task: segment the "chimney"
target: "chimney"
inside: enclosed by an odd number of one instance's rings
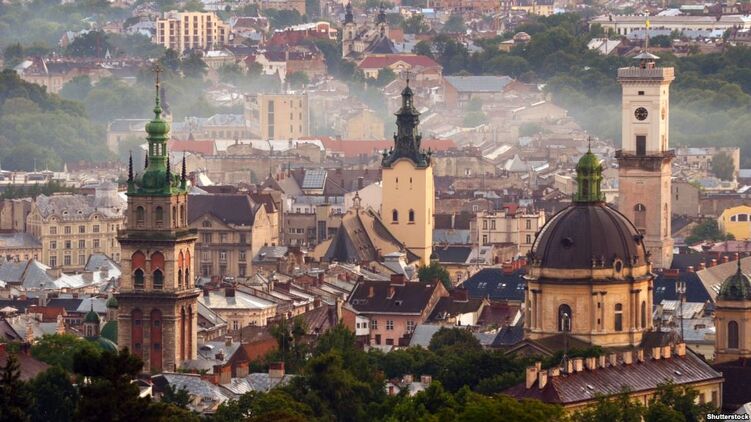
[[[204,288],[203,291],[203,295],[204,297],[208,297],[209,295],[209,290]]]
[[[686,344],[684,343],[679,343],[675,345],[675,352],[676,356],[682,357],[685,356],[686,352]]]
[[[644,362],[644,350],[642,349],[638,349],[636,353],[637,353],[637,361],[640,362]]]
[[[234,287],[226,287],[225,290],[225,297],[229,298],[230,297],[235,297],[235,291]]]
[[[583,370],[583,358],[579,357],[573,359],[574,371],[577,372],[582,372]]]
[[[374,288],[373,286],[369,286],[368,294],[368,298],[373,298],[374,296]]]
[[[357,180],[357,187],[358,191],[363,189],[364,185],[364,177],[360,176]]]
[[[586,368],[589,370],[595,370],[597,366],[597,358],[595,357],[587,357],[585,361]]]
[[[421,377],[420,381],[422,385],[426,387],[430,385],[432,382],[432,376],[430,375],[421,375]]]
[[[225,345],[227,346],[231,346],[233,342],[233,337],[229,335],[225,336]]]
[[[695,272],[695,270],[693,266],[688,266],[687,268],[687,272],[691,273]]]
[[[244,378],[248,376],[249,374],[249,363],[247,362],[241,362],[237,364],[236,371],[236,377],[239,378]]]
[[[729,261],[729,257],[727,255],[723,255],[721,261],[723,263],[728,263]]]
[[[406,284],[406,276],[403,274],[391,274],[391,283],[399,285],[403,285]]]
[[[219,360],[220,361],[224,361],[224,353],[223,349],[220,349],[215,355],[215,359]]]
[[[336,321],[342,321],[343,319],[343,312],[342,312],[344,300],[340,297],[336,297]]]
[[[653,347],[651,353],[653,359],[655,360],[659,360],[660,358],[660,347]]]
[[[629,365],[631,365],[633,361],[633,353],[630,351],[624,351],[623,354],[623,360],[624,364]]]
[[[318,274],[317,278],[318,284],[316,285],[321,286],[324,282],[324,272],[323,271],[319,273]]]
[[[231,365],[214,365],[215,381],[219,384],[229,384],[231,381]]]
[[[546,386],[548,377],[548,372],[546,371],[539,371],[538,378],[538,386],[541,390]]]
[[[411,374],[405,374],[403,377],[403,382],[406,384],[411,384],[413,381],[413,375]]]
[[[574,371],[574,365],[573,360],[569,359],[566,362],[566,373],[568,374],[572,374]]]
[[[560,368],[556,366],[557,367],[550,368],[549,371],[549,376],[551,377],[555,377],[560,376]]]
[[[537,369],[535,366],[531,366],[526,368],[526,382],[525,384],[527,389],[531,389],[534,384],[536,380],[537,376]]]
[[[268,374],[270,378],[283,378],[285,374],[285,367],[284,362],[273,362],[269,364],[269,369]]]
[[[713,267],[717,265],[717,259],[715,259],[713,258],[710,262],[710,267]]]
[[[668,345],[661,347],[661,352],[663,360],[664,359],[670,359],[671,357],[671,347]]]
[[[617,354],[615,353],[611,353],[608,355],[608,359],[610,366],[616,366],[617,364]]]
[[[388,388],[388,393],[386,393],[390,396],[392,396],[396,395],[396,393],[393,385],[389,385]]]
[[[387,299],[393,299],[393,296],[394,298],[396,292],[395,291],[395,287],[393,286],[389,286]]]
[[[535,367],[538,372],[541,371],[541,361],[537,361],[536,363],[535,361]]]
[[[598,367],[601,368],[605,368],[607,360],[605,355],[603,354],[598,357]]]
[[[706,266],[705,262],[700,262],[699,265],[699,270],[703,270],[707,267]]]

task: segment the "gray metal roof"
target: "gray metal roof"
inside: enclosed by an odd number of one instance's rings
[[[41,247],[41,243],[33,236],[29,233],[0,233],[0,247],[9,248],[34,248]]]
[[[511,83],[513,79],[507,76],[446,76],[443,78],[459,92],[484,92],[488,93],[497,92],[502,92],[507,85]]]

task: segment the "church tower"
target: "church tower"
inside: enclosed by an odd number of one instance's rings
[[[345,18],[343,27],[342,40],[342,57],[346,57],[352,53],[354,49],[354,41],[356,37],[357,28],[354,22],[354,19],[351,2],[346,5],[345,10]]]
[[[381,37],[387,37],[389,28],[388,26],[386,14],[385,9],[382,2],[379,7],[379,11],[375,23]]]
[[[751,282],[748,276],[742,272],[740,256],[739,258],[736,272],[724,281],[716,298],[715,313],[715,325],[716,329],[715,344],[715,363],[720,363],[737,360],[743,358],[747,359],[751,357]]]
[[[393,234],[409,249],[419,256],[421,265],[428,265],[432,249],[433,215],[435,208],[435,191],[430,151],[426,152],[421,149],[421,136],[418,131],[419,113],[414,106],[413,99],[414,95],[407,79],[407,85],[402,92],[402,105],[396,114],[397,120],[397,132],[394,136],[395,146],[383,154],[382,164],[383,194],[381,213],[383,221],[388,224]]]
[[[669,268],[672,262],[673,242],[671,235],[671,163],[675,152],[669,149],[669,85],[674,79],[674,69],[670,67],[656,67],[655,62],[658,57],[647,52],[634,57],[640,61],[638,67],[627,67],[618,69],[618,80],[622,86],[622,149],[616,152],[619,165],[619,192],[618,207],[635,225],[644,236],[644,243],[650,255],[650,260],[655,268]]]
[[[146,126],[148,145],[147,164],[142,175],[134,178],[132,156],[129,164],[127,226],[118,237],[122,251],[122,276],[117,300],[119,305],[118,318],[118,346],[129,350],[143,359],[145,372],[175,371],[184,360],[196,359],[197,327],[197,298],[199,293],[193,282],[191,266],[196,238],[196,231],[187,226],[187,189],[185,161],[183,161],[181,176],[173,174],[170,167],[167,143],[169,136],[169,123],[162,118],[159,94],[159,79],[157,71],[155,117]]]

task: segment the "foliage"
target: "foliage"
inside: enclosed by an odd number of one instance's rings
[[[421,282],[426,283],[431,283],[438,280],[442,282],[447,289],[452,289],[452,283],[448,271],[437,262],[432,262],[426,266],[420,266],[418,269],[418,277]]]
[[[49,181],[44,184],[36,184],[29,186],[18,186],[11,184],[7,186],[0,196],[0,199],[31,198],[36,198],[38,195],[43,194],[49,196],[59,192],[77,192],[76,188],[66,186],[57,181]]]
[[[69,372],[73,370],[74,356],[80,352],[85,351],[93,355],[98,355],[100,351],[99,347],[93,343],[71,334],[54,334],[52,335],[45,335],[34,344],[31,350],[32,356],[41,361],[53,366],[57,366]]]
[[[195,51],[191,51],[186,58],[183,59],[180,64],[180,68],[183,74],[187,78],[203,78],[207,71],[208,67],[199,54]]]
[[[297,71],[289,74],[285,77],[287,82],[291,88],[303,88],[309,83],[309,79],[306,73],[301,71]]]
[[[452,14],[443,26],[440,32],[449,33],[465,33],[467,29],[461,14]]]
[[[33,400],[30,413],[30,418],[32,422],[43,422],[54,421],[65,422],[74,420],[75,407],[78,400],[78,390],[70,383],[70,375],[62,368],[58,366],[53,366],[29,382],[28,386],[29,392]]]
[[[519,127],[519,136],[532,136],[542,132],[543,128],[539,123],[535,122],[524,122]]]
[[[65,53],[70,56],[85,57],[96,57],[100,58],[104,57],[109,50],[111,54],[114,49],[108,40],[109,36],[103,31],[91,31],[75,38],[67,47]]]
[[[424,40],[420,40],[413,48],[413,53],[420,55],[426,56],[434,59],[432,48],[432,44],[428,41]]]
[[[24,57],[24,50],[20,43],[15,43],[7,46],[3,52],[3,56],[4,64],[5,68],[10,69],[14,68],[16,65],[20,64]]]
[[[269,23],[272,29],[280,29],[299,24],[303,22],[302,17],[297,10],[284,10],[270,9],[271,8],[263,10],[263,14],[269,19]]]
[[[276,352],[272,352],[266,358],[266,362],[281,361],[285,363],[285,369],[290,372],[295,373],[301,369],[305,362],[306,356],[308,352],[308,345],[303,341],[303,337],[306,333],[306,329],[305,324],[302,318],[296,317],[291,320],[283,319],[278,323],[272,326],[270,330],[272,336],[276,339],[278,348]]]
[[[189,393],[185,387],[179,389],[172,385],[168,385],[161,397],[161,401],[164,403],[172,404],[180,408],[186,408],[190,402],[190,397]]]
[[[297,400],[285,390],[275,389],[267,393],[251,392],[243,395],[236,400],[229,401],[220,406],[212,419],[217,422],[231,422],[243,420],[252,416],[260,417],[265,415],[268,420],[296,420],[288,418],[300,418],[304,420],[308,419],[312,416],[313,412],[311,408],[305,404]],[[279,412],[283,412],[288,419],[281,419]]]
[[[685,240],[687,244],[694,244],[703,241],[717,241],[732,240],[732,234],[725,234],[720,231],[717,221],[711,218],[705,220],[693,227],[691,233]]]
[[[711,160],[711,169],[713,174],[717,177],[723,180],[733,180],[735,175],[735,167],[732,159],[729,154],[725,152],[721,152],[714,155]]]
[[[93,87],[89,76],[85,75],[77,76],[72,79],[63,86],[59,94],[63,98],[78,101],[84,101],[87,96]]]
[[[672,37],[668,35],[657,35],[659,36],[650,37],[650,46],[653,46],[662,48],[666,48],[671,47],[672,43]]]
[[[596,405],[575,413],[573,418],[575,422],[596,422],[603,421],[626,422],[641,422],[644,411],[644,407],[639,403],[630,399],[629,391],[624,389],[621,393],[613,397],[598,396]]]
[[[0,420],[5,421],[23,421],[28,420],[26,411],[31,401],[24,382],[20,378],[20,366],[17,358],[14,353],[9,353],[4,366],[0,368]]]
[[[429,350],[434,351],[438,351],[447,348],[459,349],[463,351],[480,351],[482,347],[477,339],[473,336],[471,332],[465,329],[443,327],[433,335],[429,345]]]
[[[423,14],[416,14],[404,20],[402,24],[402,28],[406,34],[420,34],[428,32],[430,29],[429,25],[425,22]]]
[[[481,111],[472,111],[467,113],[466,113],[462,122],[464,127],[475,127],[479,126],[488,122],[487,116]]]

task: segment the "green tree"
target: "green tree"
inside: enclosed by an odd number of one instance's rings
[[[164,53],[163,57],[160,58],[159,63],[163,69],[176,75],[179,72],[181,63],[179,54],[176,50],[172,49],[167,49]]]
[[[12,69],[16,66],[21,63],[24,58],[24,50],[20,43],[16,42],[18,43],[8,45],[3,52],[4,65],[6,69]]]
[[[680,414],[686,422],[696,422],[703,421],[708,413],[715,413],[718,409],[711,402],[700,404],[698,398],[699,392],[693,388],[677,385],[670,381],[658,386],[656,393],[650,402],[650,405],[661,403]]]
[[[76,406],[78,399],[78,390],[71,384],[70,376],[65,370],[58,366],[53,366],[30,381],[29,386],[29,390],[30,394],[33,399],[33,404],[30,408],[31,422],[44,422],[55,421],[60,422],[73,421]]]
[[[0,420],[5,421],[25,421],[29,420],[27,411],[31,402],[26,385],[20,378],[20,366],[17,358],[14,353],[9,353],[4,366],[0,370]]]
[[[430,29],[429,25],[425,22],[423,14],[416,14],[403,21],[402,27],[403,31],[408,34],[420,34],[428,32]]]
[[[703,241],[721,241],[730,239],[733,236],[730,234],[726,235],[720,231],[717,221],[711,218],[705,220],[693,227],[690,235],[685,238],[687,244],[694,244]]]
[[[281,29],[302,23],[302,17],[297,10],[288,10],[266,9],[262,13],[269,18],[269,22],[272,29]]]
[[[66,54],[71,56],[84,57],[97,57],[101,58],[105,56],[108,50],[112,52],[114,49],[108,41],[108,35],[103,31],[91,31],[75,38],[73,42],[68,45],[66,49]]]
[[[304,365],[306,356],[308,352],[308,345],[302,340],[307,331],[304,322],[302,318],[297,317],[290,320],[286,319],[282,319],[279,323],[275,324],[271,327],[270,332],[277,342],[278,349],[277,353],[272,353],[271,358],[276,361],[281,361],[285,362],[285,369],[293,373],[297,372]]]
[[[465,33],[467,29],[461,14],[452,14],[441,29],[441,32],[448,33]]]
[[[286,75],[286,81],[291,87],[295,88],[303,88],[309,83],[309,79],[306,73],[301,71],[297,71]]]
[[[450,275],[446,269],[436,262],[432,262],[426,266],[420,266],[418,269],[418,277],[421,282],[426,283],[431,283],[437,281],[441,281],[446,289],[451,289],[453,287]]]
[[[161,397],[161,401],[165,403],[172,404],[178,407],[183,408],[187,408],[190,402],[190,395],[186,388],[184,387],[178,389],[175,385],[168,385],[165,389]]]
[[[75,77],[65,84],[61,90],[59,95],[64,98],[77,101],[83,101],[87,96],[93,87],[90,79],[88,75],[82,75]]]
[[[525,122],[520,125],[519,130],[519,136],[532,136],[541,133],[543,130],[542,126],[538,123],[534,122]]]
[[[735,175],[735,166],[733,160],[728,153],[723,151],[716,154],[712,157],[711,162],[711,169],[714,175],[719,178],[723,180],[733,180]]]
[[[50,334],[44,336],[32,346],[31,352],[33,357],[52,366],[58,366],[69,372],[73,370],[74,360],[75,355],[83,351],[86,351],[93,355],[99,354],[100,349],[93,343],[71,334]]]
[[[267,393],[257,392],[250,392],[242,395],[236,400],[232,400],[221,405],[215,414],[213,420],[217,422],[231,422],[245,420],[249,417],[261,418],[258,420],[298,420],[296,418],[304,418],[301,420],[310,420],[313,415],[312,409],[307,405],[295,399],[289,392],[279,389],[274,389]],[[283,412],[286,417],[294,419],[276,419],[280,416],[280,412]]]
[[[433,351],[439,351],[445,348],[449,348],[466,352],[472,351],[477,352],[481,351],[482,347],[479,342],[469,330],[460,328],[449,328],[443,327],[435,333],[431,339],[429,346],[429,349]]]
[[[208,67],[199,54],[195,51],[191,51],[188,56],[182,60],[180,64],[180,68],[184,76],[188,78],[198,78],[202,79],[207,71]]]
[[[426,56],[432,58],[434,58],[432,49],[432,45],[429,41],[425,40],[420,40],[413,48],[413,53],[420,55]]]
[[[602,421],[625,422],[641,422],[645,409],[641,404],[635,401],[631,400],[628,390],[624,390],[614,397],[598,396],[596,405],[574,414],[573,418],[574,422],[598,422]]]
[[[483,112],[479,111],[480,112],[470,112],[466,113],[462,122],[464,127],[475,127],[479,126],[488,122],[488,118]]]
[[[659,36],[650,37],[650,45],[652,46],[664,48],[669,48],[672,44],[672,40],[671,36],[665,35],[657,35]]]

